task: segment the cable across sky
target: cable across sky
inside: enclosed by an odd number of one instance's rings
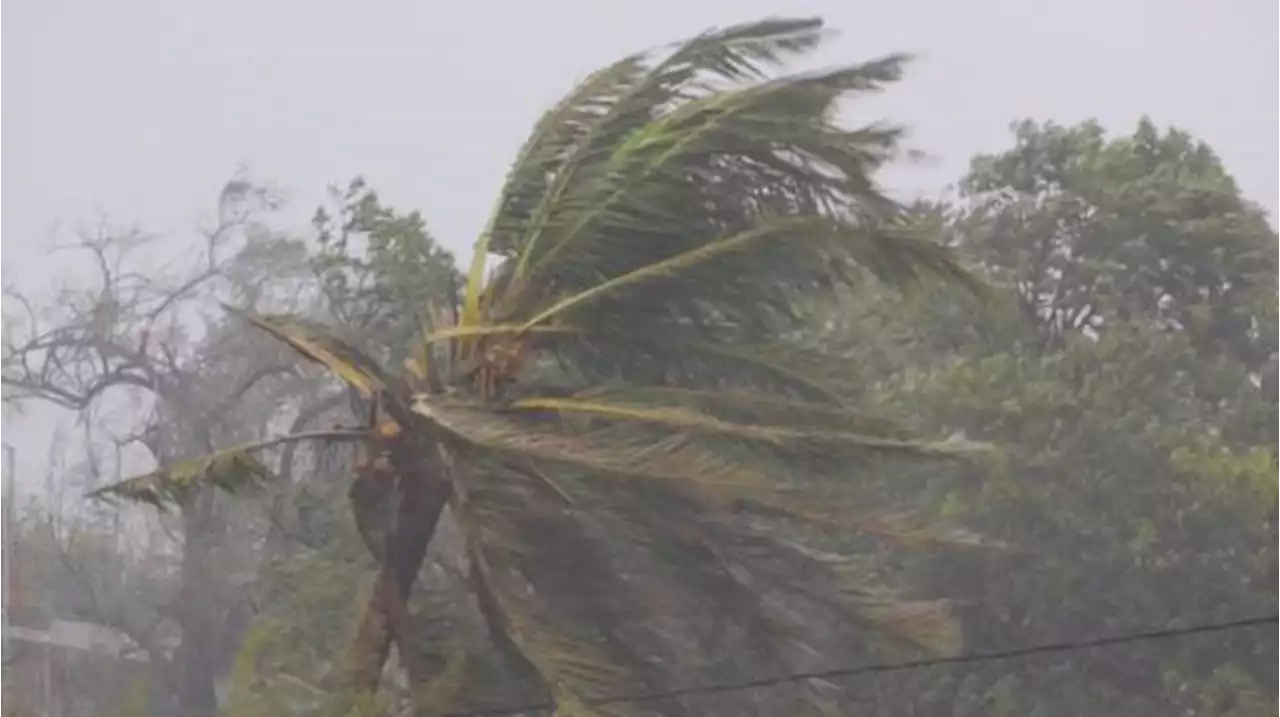
[[[1043,654],[1077,652],[1126,644],[1178,638],[1192,635],[1230,631],[1280,623],[1280,613],[1176,628],[1166,628],[1079,640],[1048,643],[1009,649],[887,663],[877,663],[825,670],[794,673],[729,682],[589,700],[588,705],[600,705],[649,702],[684,697],[738,691],[798,682],[813,679],[830,679],[880,673],[907,671],[950,665],[978,663],[1022,658]],[[447,713],[451,717],[496,717],[530,711],[554,709],[555,705],[549,701],[508,707]]]

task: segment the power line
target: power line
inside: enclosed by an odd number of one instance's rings
[[[788,674],[740,681],[679,688],[657,692],[603,698],[587,701],[588,705],[597,706],[613,704],[649,702],[689,696],[731,692],[816,679],[824,679],[913,670],[949,665],[977,663],[1021,658],[1035,655],[1082,651],[1124,644],[1176,638],[1198,634],[1221,632],[1280,623],[1280,614],[1244,618],[1228,621],[1131,633],[1081,640],[1039,644],[1031,646],[937,658],[930,658]],[[554,703],[546,701],[518,706],[448,713],[450,717],[498,717],[526,711],[555,709]]]

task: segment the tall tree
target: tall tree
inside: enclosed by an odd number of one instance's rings
[[[427,317],[456,304],[461,281],[452,256],[433,240],[419,211],[402,213],[386,205],[361,177],[356,177],[342,191],[332,187],[328,204],[318,208],[312,220],[318,248],[311,260],[333,321],[348,331],[362,331],[361,341],[399,354],[378,357],[391,365],[400,365]]]
[[[179,626],[182,637],[169,689],[181,709],[192,715],[213,715],[216,709],[215,681],[234,646],[224,641],[228,612],[238,599],[234,586],[225,581],[226,559],[237,538],[229,506],[208,487],[186,481],[192,463],[219,445],[261,438],[278,416],[273,410],[297,369],[271,344],[229,329],[223,317],[208,315],[214,298],[276,308],[291,307],[307,270],[301,245],[282,240],[265,221],[277,204],[267,189],[236,178],[219,193],[215,226],[204,233],[201,259],[178,275],[156,271],[137,258],[139,246],[156,246],[136,234],[119,235],[104,228],[78,245],[93,261],[97,286],[66,291],[52,311],[35,311],[34,302],[13,293],[6,305],[27,308],[22,332],[5,332],[3,384],[7,401],[42,400],[80,413],[103,407],[137,413],[100,433],[122,446],[141,446],[147,459],[163,466],[178,513],[180,562],[179,591],[166,611]],[[260,474],[261,464],[240,461],[235,468]],[[133,636],[146,645],[146,634]]]
[[[1108,140],[1100,126],[1091,122],[1071,127],[1023,122],[1015,126],[1015,147],[1001,154],[977,157],[962,185],[967,214],[962,229],[966,249],[977,262],[1001,276],[1016,277],[1020,306],[1052,337],[1068,331],[1138,320],[1187,333],[1202,350],[1231,355],[1257,371],[1275,352],[1274,323],[1263,312],[1275,304],[1276,240],[1263,209],[1246,199],[1209,146],[1176,129],[1162,133],[1145,118],[1132,135]]]
[[[813,478],[894,456],[935,457],[965,453],[966,445],[919,443],[846,407],[815,373],[800,368],[804,348],[791,340],[803,325],[796,302],[841,293],[872,276],[898,287],[934,277],[977,286],[873,181],[873,172],[894,155],[901,131],[885,124],[845,130],[834,123],[836,102],[898,80],[905,57],[895,56],[818,73],[768,78],[769,69],[815,48],[824,37],[818,20],[768,20],[705,33],[661,55],[631,55],[589,77],[541,119],[517,158],[473,257],[456,326],[437,325],[420,337],[402,375],[380,367],[370,355],[313,326],[285,317],[245,317],[333,372],[377,404],[367,432],[373,470],[396,487],[399,526],[384,563],[410,585],[445,504],[460,526],[473,590],[492,635],[512,664],[565,714],[702,713],[685,698],[642,706],[603,699],[669,686],[700,672],[704,654],[723,655],[724,667],[803,667],[893,639],[950,652],[960,638],[941,603],[902,601],[853,561],[800,545],[818,520],[860,524],[833,495],[802,499]],[[838,686],[800,685],[786,695],[729,702],[737,714],[846,704]],[[501,265],[485,276],[491,253]]]

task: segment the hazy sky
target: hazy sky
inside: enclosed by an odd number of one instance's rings
[[[1129,131],[1142,114],[1189,130],[1215,146],[1248,194],[1275,212],[1279,193],[1277,0],[1032,0],[763,2],[759,0],[607,1],[568,0],[358,1],[5,0],[3,21],[3,244],[6,275],[33,287],[55,271],[42,254],[54,235],[99,212],[158,231],[185,232],[211,209],[216,192],[240,163],[248,163],[254,177],[283,184],[306,213],[326,186],[362,173],[392,204],[423,209],[435,235],[448,247],[464,251],[479,229],[508,163],[537,115],[585,73],[630,51],[681,38],[707,28],[771,15],[822,16],[842,33],[820,57],[821,63],[853,62],[893,50],[919,53],[905,81],[874,103],[852,108],[851,119],[888,117],[913,127],[913,144],[938,158],[932,166],[894,172],[893,184],[903,192],[938,191],[961,175],[971,154],[1007,145],[1009,122],[1024,117],[1071,122],[1095,117],[1114,131]],[[32,456],[47,433],[33,426],[21,432]]]

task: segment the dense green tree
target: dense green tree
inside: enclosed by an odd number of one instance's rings
[[[1002,445],[1010,459],[1009,479],[961,489],[941,471],[908,483],[886,480],[883,488],[1011,547],[919,564],[918,577],[964,601],[966,632],[972,649],[995,649],[1272,613],[1276,602],[1276,235],[1206,146],[1175,130],[1161,135],[1145,120],[1132,136],[1108,140],[1094,123],[1067,128],[1021,123],[1010,151],[975,159],[959,204],[927,212],[1004,298],[987,308],[925,301],[906,305],[883,295],[865,294],[835,318],[825,339],[848,352],[864,383],[921,430],[956,430]],[[900,713],[892,702],[914,692],[921,710],[950,714],[1274,714],[1276,649],[1269,630],[1260,629],[925,675],[882,684],[885,715]]]
[[[1186,333],[1200,350],[1231,356],[1257,371],[1275,352],[1274,313],[1276,264],[1275,234],[1261,208],[1245,199],[1210,147],[1175,129],[1162,134],[1145,118],[1131,136],[1108,140],[1096,122],[1069,127],[1025,122],[1015,127],[1015,147],[999,155],[977,157],[962,185],[966,214],[961,226],[964,245],[972,259],[997,275],[1017,282],[1020,309],[1043,327],[1047,339],[1084,328],[1139,321]]]
[[[455,307],[462,281],[455,268],[453,257],[434,242],[419,211],[403,213],[385,205],[361,177],[352,180],[344,190],[331,189],[329,203],[317,209],[312,221],[318,246],[312,261],[327,308],[339,325],[350,331],[361,331],[363,342],[394,353],[379,358],[394,366],[408,357],[408,349],[426,321],[435,320],[437,312]]]

